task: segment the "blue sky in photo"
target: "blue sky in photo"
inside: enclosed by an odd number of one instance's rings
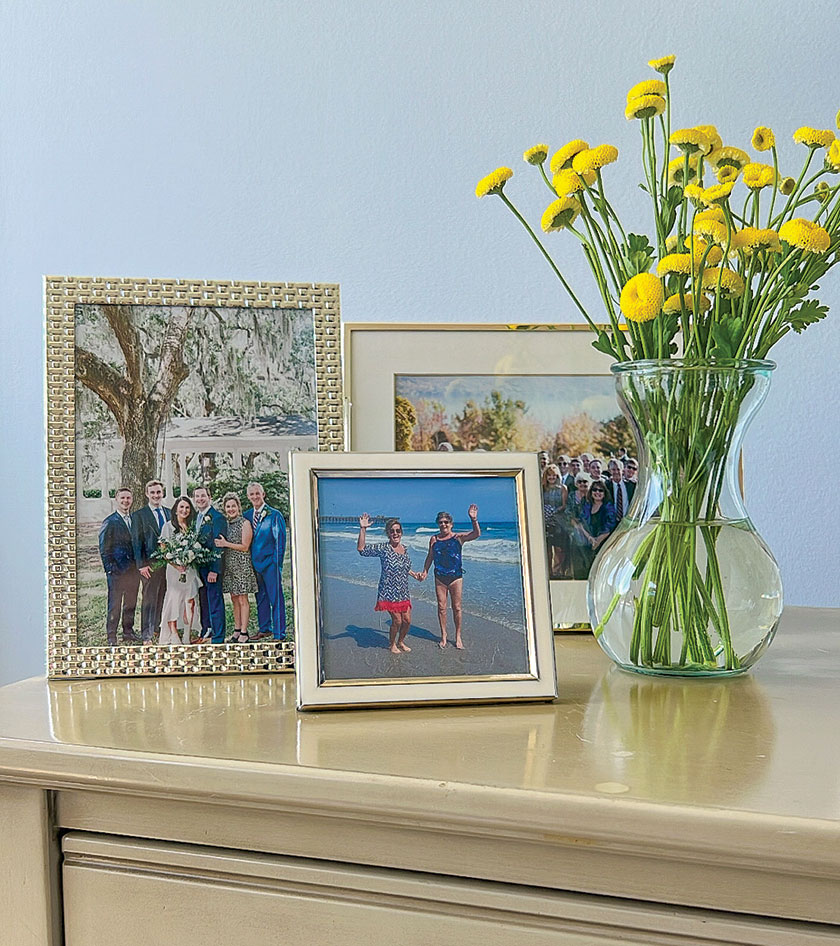
[[[606,421],[621,413],[616,396],[614,379],[610,376],[577,375],[573,376],[539,375],[517,375],[507,376],[485,375],[444,375],[428,376],[398,375],[395,379],[395,393],[415,403],[421,399],[440,401],[449,415],[461,411],[465,402],[471,398],[480,404],[495,389],[505,397],[525,401],[529,408],[526,417],[537,422],[549,430],[557,430],[567,416],[585,412],[598,421]]]
[[[479,505],[479,521],[510,522],[517,520],[515,477],[466,475],[434,477],[411,474],[407,476],[331,477],[318,474],[319,515],[346,516],[358,517],[362,514],[396,516],[407,522],[426,522],[433,527],[436,514],[444,509],[452,514],[456,531],[461,527],[469,528],[468,507],[473,502]]]

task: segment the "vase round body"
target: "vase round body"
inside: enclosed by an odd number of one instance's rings
[[[698,676],[739,674],[755,663],[772,641],[782,610],[782,582],[776,561],[752,523],[744,505],[740,479],[741,444],[748,425],[766,396],[774,363],[767,361],[734,361],[691,364],[676,360],[627,362],[613,366],[620,403],[633,428],[637,441],[640,475],[628,512],[602,547],[591,568],[588,585],[588,606],[593,631],[601,647],[621,668],[642,673]]]

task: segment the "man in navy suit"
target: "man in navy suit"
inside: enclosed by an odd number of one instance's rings
[[[210,490],[204,486],[198,486],[193,492],[193,501],[197,511],[195,523],[195,529],[201,545],[217,554],[210,565],[198,567],[198,573],[202,583],[199,593],[201,624],[200,643],[224,643],[226,627],[225,607],[223,598],[221,576],[223,561],[223,549],[215,547],[215,539],[221,536],[227,539],[227,521],[223,515],[212,506]]]
[[[163,484],[157,480],[150,480],[144,488],[148,503],[135,512],[132,517],[132,533],[135,562],[141,578],[143,590],[141,610],[141,630],[143,644],[153,644],[155,631],[159,628],[166,585],[166,569],[162,568],[152,570],[150,555],[158,548],[160,533],[164,523],[170,519],[170,510],[162,506],[164,491]]]
[[[140,580],[140,575],[136,565],[132,537],[132,525],[130,511],[133,501],[133,494],[129,488],[118,488],[115,494],[117,510],[103,521],[99,535],[99,551],[106,575],[108,592],[106,625],[107,643],[111,646],[117,646],[117,628],[122,625],[122,642],[127,643],[137,643],[134,631],[134,619]]]
[[[286,541],[286,525],[281,512],[265,504],[265,490],[261,484],[252,481],[247,488],[247,497],[252,506],[243,516],[251,523],[253,531],[251,550],[252,563],[257,577],[258,587],[256,598],[260,636],[284,641],[286,630],[285,602],[282,587],[282,570]]]

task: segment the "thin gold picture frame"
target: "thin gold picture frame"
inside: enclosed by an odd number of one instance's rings
[[[593,331],[584,323],[382,323],[344,322],[343,329],[344,385],[346,401],[347,441],[350,450],[393,450],[395,445],[393,414],[396,375],[403,373],[418,375],[480,374],[567,375],[595,375],[611,378],[610,357],[592,348]],[[555,631],[589,631],[585,581],[551,581],[551,601]],[[391,417],[385,419],[390,405]]]
[[[294,666],[293,642],[260,641],[247,644],[192,645],[174,648],[163,646],[119,646],[79,647],[76,641],[77,590],[76,532],[75,351],[75,306],[86,304],[113,304],[143,306],[208,306],[312,311],[313,320],[316,382],[318,450],[339,451],[344,448],[340,302],[339,285],[323,283],[47,276],[44,282],[46,328],[47,480],[47,665],[50,678],[291,671]]]
[[[296,454],[291,457],[291,494],[292,530],[300,537],[293,550],[295,612],[298,617],[300,631],[296,638],[297,705],[300,710],[498,702],[547,701],[557,697],[557,683],[546,565],[542,545],[542,502],[536,455],[511,453],[479,454],[392,453]],[[527,671],[502,674],[488,672],[479,676],[411,677],[384,676],[380,678],[325,680],[322,657],[322,637],[325,621],[320,570],[318,477],[339,477],[404,479],[409,490],[412,477],[512,477],[515,487],[527,651]]]

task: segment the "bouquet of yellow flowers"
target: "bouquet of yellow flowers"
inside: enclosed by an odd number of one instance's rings
[[[804,164],[796,177],[780,171],[774,131],[757,126],[750,145],[765,161],[724,142],[714,125],[672,129],[671,73],[674,55],[648,63],[661,76],[634,84],[627,94],[625,118],[639,123],[644,190],[649,196],[654,217],[652,236],[627,232],[607,193],[608,167],[620,158],[616,146],[573,139],[553,153],[542,143],[525,150],[524,161],[535,168],[552,197],[540,221],[544,235],[565,231],[579,242],[596,282],[609,323],[590,317],[541,237],[511,201],[505,189],[514,171],[502,166],[478,182],[476,196],[497,195],[523,225],[596,335],[593,346],[614,358],[619,397],[634,426],[647,472],[630,510],[601,551],[590,574],[589,605],[594,632],[609,655],[628,669],[674,673],[739,673],[756,660],[772,639],[782,607],[779,569],[746,515],[737,485],[737,458],[745,427],[764,396],[773,363],[765,360],[772,347],[791,330],[798,333],[826,316],[828,309],[810,295],[840,254],[840,144],[833,131],[801,126],[792,136],[805,149]]]

